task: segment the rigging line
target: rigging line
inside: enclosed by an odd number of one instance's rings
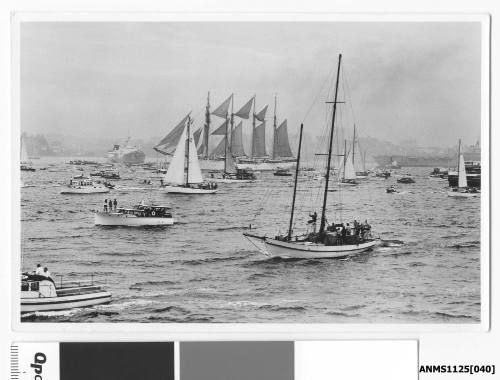
[[[332,67],[330,71],[324,81],[320,89],[313,100],[307,112],[306,113],[302,122],[304,123],[313,107],[320,95],[322,91],[325,86],[325,84],[330,82],[329,79],[330,77],[333,73],[335,69],[335,67],[333,64]]]

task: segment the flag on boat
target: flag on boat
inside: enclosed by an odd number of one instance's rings
[[[235,116],[237,116],[243,119],[248,119],[249,117],[252,106],[253,105],[254,97],[252,97],[240,110],[235,113]]]
[[[233,94],[231,94],[221,105],[212,112],[212,114],[223,118],[226,118],[228,114],[229,106],[233,97]]]

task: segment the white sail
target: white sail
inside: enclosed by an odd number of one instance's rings
[[[467,182],[465,166],[464,159],[463,155],[461,154],[459,159],[458,178],[458,186],[459,188],[463,188],[467,187]]]
[[[178,143],[174,154],[164,179],[165,183],[170,184],[180,185],[184,184],[185,159],[186,151],[185,153],[186,145],[186,131],[187,127],[185,127],[182,133]],[[195,148],[193,152],[196,152]]]
[[[187,183],[194,184],[203,183],[203,179],[199,163],[198,156],[194,140],[190,135],[189,137],[189,146],[188,169],[188,174]]]
[[[27,151],[25,142],[23,138],[21,138],[21,150],[20,163],[24,164],[28,163],[28,159],[29,160]]]
[[[354,167],[351,159],[349,159],[349,154],[346,158],[345,166],[344,177],[343,179],[348,180],[356,179],[356,175]]]

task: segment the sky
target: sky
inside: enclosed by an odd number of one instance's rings
[[[340,105],[346,128],[355,123],[359,136],[370,136],[394,142],[413,139],[421,146],[452,146],[460,138],[471,145],[479,138],[481,118],[481,31],[479,23],[433,22],[285,22],[223,22],[155,22],[99,23],[85,22],[31,23],[21,25],[21,131],[31,133],[62,133],[72,135],[121,138],[146,138],[166,135],[190,110],[197,124],[201,126],[208,91],[210,91],[212,110],[233,92],[235,111],[255,95],[257,112],[266,104],[270,105],[267,116],[271,124],[275,94],[278,102],[277,120],[287,119],[290,134],[295,134],[301,123],[310,135],[320,135],[324,129],[329,106],[324,102],[332,100],[338,57],[342,53],[341,77],[339,100],[347,102]],[[222,121],[214,116],[214,129]],[[243,128],[248,131],[251,125],[246,121]]]

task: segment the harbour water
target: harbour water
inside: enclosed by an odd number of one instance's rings
[[[273,235],[287,231],[293,177],[276,177],[269,173],[260,173],[258,182],[247,184],[221,184],[218,194],[201,196],[169,195],[159,189],[159,177],[141,168],[119,168],[122,180],[112,181],[118,186],[108,194],[92,195],[60,195],[61,186],[78,173],[66,158],[42,159],[36,165],[47,166],[47,170],[22,173],[21,204],[21,271],[33,270],[37,263],[47,266],[57,282],[62,274],[64,281],[93,278],[105,281],[113,296],[112,304],[68,311],[35,313],[23,316],[22,321],[53,322],[192,322],[349,323],[478,323],[480,319],[480,198],[458,199],[446,197],[447,180],[428,178],[431,168],[400,169],[413,174],[417,183],[399,186],[400,194],[387,194],[385,188],[397,182],[394,176],[386,180],[371,178],[355,187],[337,189],[329,196],[329,221],[337,221],[368,220],[374,233],[382,239],[382,244],[371,251],[346,259],[314,260],[270,259],[242,236],[252,225],[252,233]],[[110,228],[94,226],[93,210],[101,209],[105,198],[116,198],[119,205],[133,205],[143,200],[172,206],[176,225],[159,228]],[[297,197],[296,232],[304,229],[313,205],[319,205],[323,181],[301,176]],[[144,178],[152,181],[152,185],[144,185]],[[86,175],[92,169],[84,166]]]

